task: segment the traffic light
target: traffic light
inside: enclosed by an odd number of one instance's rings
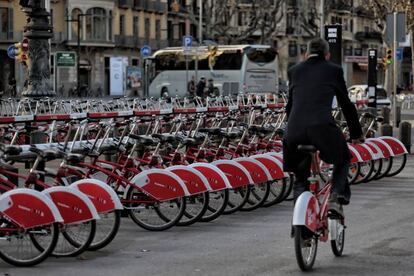
[[[386,54],[386,63],[387,65],[391,65],[393,62],[393,51],[391,49],[387,49]]]
[[[24,65],[29,66],[28,48],[29,40],[26,38],[24,38],[23,41],[15,44],[15,59],[23,63]]]

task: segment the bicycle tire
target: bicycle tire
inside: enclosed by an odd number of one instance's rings
[[[392,157],[388,157],[383,159],[383,164],[382,169],[380,173],[380,174],[374,179],[379,180],[385,177],[390,171],[392,167]]]
[[[223,212],[224,215],[227,215],[232,214],[236,212],[241,209],[248,199],[250,194],[250,189],[249,185],[247,185],[234,189],[230,189],[229,192],[229,199],[226,207]]]
[[[279,203],[282,202],[285,195],[285,193],[287,186],[287,178],[283,178],[283,179],[274,180],[269,182],[270,189],[269,192],[268,196],[262,205],[262,207],[269,207]]]
[[[116,210],[106,213],[100,213],[100,220],[97,221],[97,230],[94,239],[87,250],[91,251],[95,251],[103,248],[113,241],[117,234],[119,230],[121,219],[121,210]],[[113,217],[110,229],[109,231],[102,231],[108,226],[107,219],[105,219],[109,217]],[[105,234],[100,234],[100,232],[107,233]]]
[[[312,233],[304,226],[294,226],[294,243],[296,259],[299,266],[302,271],[308,271],[312,270],[316,257],[317,253],[318,241],[317,237]],[[310,247],[309,251],[309,256],[304,256],[302,249]],[[307,235],[312,237],[308,238],[305,238]],[[310,242],[310,246],[308,246],[309,244]]]
[[[282,201],[289,200],[293,200],[293,196],[292,198],[288,198],[292,193],[295,180],[295,177],[293,173],[290,173],[288,179],[290,180],[287,183],[288,186],[287,187],[285,191],[285,194],[282,200]]]
[[[359,178],[356,179],[353,184],[360,184],[367,181],[371,175],[374,169],[374,161],[372,160],[368,161],[359,163],[360,167],[359,174]],[[364,164],[368,166],[368,168],[365,168]]]
[[[386,176],[391,177],[398,175],[404,168],[406,164],[407,160],[407,154],[402,154],[404,155],[396,156],[392,157],[392,159],[393,165],[391,169]],[[399,159],[395,159],[399,157],[402,156],[402,159],[401,164],[398,164],[399,163],[395,161]],[[394,167],[397,167],[395,169],[394,171]],[[394,165],[396,164],[398,165],[396,166]]]
[[[22,234],[27,235],[32,244],[33,235],[38,234],[43,231],[50,233],[49,237],[50,235],[48,246],[45,247],[44,251],[39,251],[39,255],[29,259],[23,259],[22,252],[21,250],[17,252],[17,256],[13,256],[9,253],[7,253],[7,247],[3,245],[0,248],[0,258],[6,262],[12,265],[20,267],[28,267],[33,266],[39,264],[45,260],[51,253],[54,249],[58,240],[59,234],[59,227],[57,223],[54,224],[26,231],[23,233],[22,232],[16,233],[19,237],[18,239],[20,243],[22,240]],[[14,238],[10,236],[4,241],[11,242]],[[2,241],[0,244],[4,243]],[[14,248],[16,246],[11,246]],[[50,226],[50,232],[49,231]]]
[[[126,208],[130,217],[136,224],[144,229],[151,231],[163,231],[168,229],[174,226],[180,219],[184,213],[186,203],[184,198],[180,198],[165,202],[153,202],[152,204],[144,203],[128,203]],[[164,206],[168,204],[175,209],[174,205],[177,205],[177,210],[171,219],[171,217],[166,217],[166,212],[160,212],[158,204]],[[146,196],[134,189],[129,189],[126,197],[129,202],[133,201],[134,197]],[[149,215],[151,215],[153,219],[150,223],[149,219]],[[141,216],[144,211],[148,214]]]
[[[54,249],[50,255],[57,257],[74,257],[79,255],[86,251],[91,243],[94,237],[96,229],[96,220],[91,220],[86,222],[69,225],[61,225],[59,230],[60,234],[56,245]],[[90,228],[86,231],[82,230],[85,234],[82,234],[82,241],[76,240],[79,236],[68,230],[74,227],[84,226],[88,224]],[[33,237],[32,241],[36,248],[40,251],[44,250],[43,240],[34,238]]]
[[[201,222],[210,222],[218,218],[223,212],[227,205],[229,197],[229,192],[226,188],[224,190],[209,192],[209,204],[205,213],[199,220]]]
[[[193,224],[197,222],[204,214],[207,210],[209,202],[209,192],[205,192],[200,194],[188,197],[186,197],[186,208],[184,212],[184,214],[181,218],[177,223],[177,226],[188,226]],[[195,214],[191,214],[189,210],[190,205],[194,201],[195,205],[200,205],[201,208],[198,208]],[[201,199],[201,201],[198,201],[202,204],[197,204],[197,203],[197,200]]]
[[[336,223],[335,230],[336,228],[336,233],[331,233],[331,235],[335,235],[335,239],[330,241],[331,247],[331,249],[334,255],[338,257],[342,256],[344,248],[345,240],[345,227],[343,221],[344,220],[334,219],[330,219],[329,223]]]
[[[352,163],[354,164],[350,164],[348,175],[348,180],[349,184],[354,184],[354,183],[357,179],[359,175],[360,167],[359,163]]]
[[[246,202],[240,209],[242,211],[252,211],[260,207],[261,207],[268,197],[268,196],[270,192],[270,186],[269,182],[265,182],[265,183],[256,184],[254,185],[250,185],[250,194]]]
[[[368,182],[369,182],[376,179],[380,174],[382,169],[383,163],[382,159],[376,159],[378,160],[374,160],[374,169],[370,177],[367,181]]]

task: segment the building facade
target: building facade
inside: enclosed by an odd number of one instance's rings
[[[59,96],[70,96],[77,84],[77,71],[75,66],[69,67],[60,67],[55,65],[55,56],[60,52],[73,52],[78,53],[78,35],[80,40],[80,80],[81,85],[90,89],[91,94],[98,96],[110,95],[111,69],[110,64],[113,57],[121,58],[125,66],[132,66],[139,67],[142,61],[140,53],[141,46],[148,45],[154,50],[168,46],[167,33],[167,23],[168,13],[167,0],[51,0],[51,20],[54,27],[54,36],[51,42],[51,62],[52,84]],[[24,71],[21,65],[8,58],[6,50],[9,45],[22,40],[23,36],[23,29],[26,19],[17,1],[0,0],[0,20],[1,24],[0,35],[0,71],[3,72],[0,82],[0,91],[5,87],[9,77],[14,76],[18,83],[18,91],[23,90]],[[139,88],[129,89],[125,86],[128,93],[136,93]],[[124,84],[126,81],[126,75],[124,75]]]

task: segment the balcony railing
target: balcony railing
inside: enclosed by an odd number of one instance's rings
[[[118,0],[118,6],[121,8],[126,8],[124,9],[132,8],[134,4],[134,1],[132,0]]]
[[[375,40],[381,42],[382,42],[382,34],[379,32],[373,31],[369,32],[365,32],[366,31],[362,32],[357,32],[355,35],[355,39],[359,41],[370,40]]]

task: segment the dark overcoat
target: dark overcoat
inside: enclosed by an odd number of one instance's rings
[[[294,171],[298,163],[304,158],[304,154],[297,150],[298,145],[303,144],[307,144],[314,145],[320,152],[321,159],[331,164],[343,164],[350,161],[350,154],[344,136],[332,117],[332,104],[335,95],[337,97],[337,101],[347,121],[349,127],[351,139],[358,139],[362,134],[362,132],[355,106],[349,99],[344,78],[344,74],[341,67],[325,60],[322,56],[312,57],[301,63],[292,67],[288,72],[289,84],[289,98],[286,110],[288,117],[288,122],[287,129],[284,140],[284,167],[285,171]]]

